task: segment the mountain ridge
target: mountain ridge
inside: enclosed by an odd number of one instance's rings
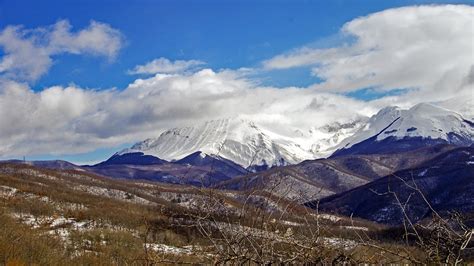
[[[330,155],[332,147],[356,129],[361,126],[363,120],[357,120],[350,123],[335,123],[318,128],[311,128],[303,131],[296,129],[288,136],[269,129],[249,120],[236,117],[207,121],[196,125],[166,130],[156,138],[150,138],[137,143],[131,147],[118,152],[119,156],[127,153],[142,152],[148,155],[152,155],[169,161],[178,160],[195,152],[201,152],[211,155],[216,155],[234,162],[246,168],[253,167],[264,169],[269,167],[295,164],[307,159],[313,159]]]
[[[459,211],[463,213],[474,212],[474,182],[472,178],[474,174],[474,147],[457,147],[442,152],[433,158],[412,168],[401,170],[359,187],[324,198],[316,204],[323,211],[329,211],[343,215],[349,215],[377,222],[395,225],[401,224],[406,218],[397,204],[394,195],[398,197],[399,202],[405,202],[408,217],[414,222],[427,218],[435,211],[448,215],[451,211]],[[307,202],[307,206],[315,207],[316,202]]]

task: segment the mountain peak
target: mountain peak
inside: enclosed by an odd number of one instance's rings
[[[474,129],[470,122],[457,113],[428,103],[420,103],[408,109],[401,109],[397,107],[390,107],[384,108],[371,118],[365,127],[357,132],[352,136],[341,142],[338,149],[348,149],[357,144],[371,140],[375,141],[371,145],[387,139],[398,140],[417,139],[421,141],[426,140],[433,144],[438,143],[444,143],[460,145],[469,145],[473,142],[474,136]],[[407,148],[412,147],[406,143]]]
[[[389,114],[396,114],[400,112],[403,109],[397,106],[388,106],[381,109],[377,112],[376,116],[385,116]]]
[[[408,111],[409,113],[419,115],[447,115],[456,115],[458,114],[454,112],[438,106],[434,105],[430,103],[418,103],[410,108]]]

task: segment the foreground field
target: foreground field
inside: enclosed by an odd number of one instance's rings
[[[266,191],[238,191],[207,189],[185,186],[138,181],[115,180],[98,176],[81,171],[54,171],[18,164],[0,164],[0,264],[80,265],[91,264],[110,265],[149,265],[161,263],[240,263],[258,264],[283,262],[292,263],[388,263],[392,262],[403,263],[456,262],[473,260],[469,250],[470,241],[463,237],[450,236],[457,230],[438,232],[438,241],[444,236],[453,241],[431,252],[425,244],[434,239],[424,234],[431,232],[428,224],[424,225],[424,230],[413,231],[379,225],[365,221],[321,213],[316,209],[310,209]]]

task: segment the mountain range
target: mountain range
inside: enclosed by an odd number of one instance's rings
[[[312,128],[304,131],[297,129],[292,130],[289,134],[282,135],[252,121],[238,118],[228,118],[219,120],[213,120],[187,127],[170,129],[163,132],[156,138],[147,139],[117,153],[117,155],[139,152],[170,161],[178,160],[198,151],[210,155],[215,155],[232,161],[245,168],[252,167],[265,168],[298,163],[304,160],[318,158],[330,155],[333,147],[363,125],[363,119],[344,124],[336,123],[329,124],[319,128]]]
[[[270,168],[276,166],[293,165],[303,161],[349,154],[373,154],[401,152],[438,144],[450,144],[464,146],[468,146],[474,143],[474,123],[455,112],[427,103],[420,103],[408,109],[402,109],[398,107],[385,107],[369,119],[361,118],[349,123],[342,124],[337,122],[316,128],[291,130],[291,134],[284,135],[252,121],[237,118],[216,120],[210,121],[192,126],[167,130],[155,138],[151,138],[137,143],[131,147],[118,152],[114,157],[138,152],[169,161],[177,161],[197,151],[208,155],[226,159],[250,170]]]
[[[228,118],[200,123],[190,126],[166,130],[155,138],[150,138],[135,144],[131,147],[117,152],[107,160],[94,165],[79,166],[63,161],[35,161],[26,163],[39,167],[90,172],[108,177],[128,179],[143,179],[175,184],[211,187],[221,190],[256,193],[265,198],[278,198],[341,215],[349,215],[382,223],[399,224],[403,222],[404,217],[396,208],[394,201],[387,193],[397,193],[406,201],[412,193],[414,183],[427,195],[428,200],[433,203],[431,209],[415,195],[408,210],[410,219],[420,221],[437,212],[445,214],[451,209],[474,214],[474,201],[470,195],[474,195],[473,168],[474,123],[460,114],[431,104],[423,103],[407,109],[387,106],[370,118],[362,117],[348,123],[335,122],[324,126],[305,129],[292,129],[284,131],[273,130],[264,124],[240,118]],[[9,161],[19,163],[23,161]]]

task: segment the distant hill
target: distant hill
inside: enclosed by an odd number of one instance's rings
[[[450,212],[457,211],[463,213],[474,213],[474,147],[462,147],[446,151],[414,168],[399,171],[359,187],[322,199],[317,207],[322,211],[327,211],[344,215],[357,217],[388,224],[401,224],[405,219],[397,200],[406,205],[406,214],[414,223],[430,217],[434,214],[417,189],[419,189],[435,211],[445,215]],[[317,203],[313,201],[306,204],[315,208]]]

